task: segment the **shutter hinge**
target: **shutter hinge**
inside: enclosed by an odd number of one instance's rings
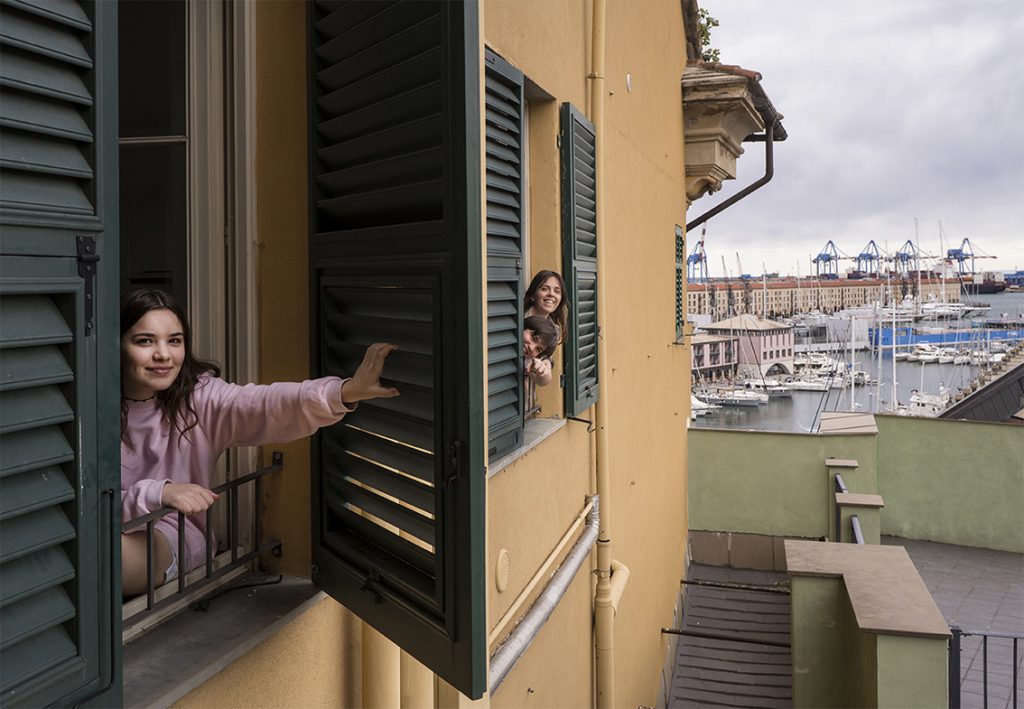
[[[77,237],[76,244],[78,259],[78,275],[84,279],[84,317],[85,335],[89,336],[92,332],[94,325],[93,319],[94,313],[94,283],[97,270],[97,262],[101,259],[96,252],[96,236],[81,235]]]
[[[515,261],[515,266],[516,274],[517,276],[521,274],[522,268],[522,259],[517,257]]]
[[[444,474],[444,482],[446,486],[450,486],[461,473],[463,464],[462,447],[461,441],[454,441],[446,446],[445,451],[445,460],[447,468]]]
[[[564,373],[559,375],[559,387],[564,389],[566,384],[566,378]]]
[[[380,585],[380,574],[377,568],[371,567],[368,571],[367,576],[360,590],[370,592],[373,596],[374,604],[381,604],[384,599],[377,587]]]
[[[559,133],[556,136],[556,147],[561,148],[562,144],[562,135],[563,134]]]

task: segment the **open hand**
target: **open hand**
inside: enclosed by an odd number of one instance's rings
[[[181,484],[169,483],[163,486],[161,500],[163,505],[172,507],[190,516],[207,510],[219,498],[218,494],[197,484]]]
[[[550,361],[542,358],[531,357],[527,357],[524,364],[524,373],[539,386],[545,386],[551,381],[552,373],[552,365]]]
[[[374,343],[368,347],[361,363],[351,378],[343,384],[341,392],[343,403],[347,405],[374,398],[390,398],[398,396],[401,392],[396,388],[383,386],[380,382],[380,377],[386,358],[398,346],[388,343]]]

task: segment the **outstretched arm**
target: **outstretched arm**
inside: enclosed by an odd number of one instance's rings
[[[386,358],[396,348],[393,344],[375,343],[369,347],[352,378],[343,380],[336,377],[328,377],[297,383],[278,382],[274,384],[237,386],[218,379],[208,378],[201,387],[197,387],[195,397],[201,430],[209,439],[215,451],[239,445],[261,445],[273,442],[285,442],[312,435],[318,428],[336,423],[360,401],[398,396],[398,389],[381,385],[380,377]]]

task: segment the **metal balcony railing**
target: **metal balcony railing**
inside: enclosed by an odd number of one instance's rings
[[[182,600],[199,600],[203,590],[218,580],[267,552],[279,553],[281,542],[276,539],[262,541],[261,517],[258,513],[253,514],[252,543],[247,551],[240,543],[239,514],[239,489],[244,485],[254,485],[254,499],[260,500],[263,477],[283,469],[283,453],[273,452],[271,465],[213,488],[213,492],[223,495],[227,506],[227,551],[215,553],[213,507],[206,511],[206,548],[205,565],[194,569],[185,568],[187,558],[184,532],[177,535],[177,556],[180,565],[177,579],[159,587],[155,582],[153,570],[155,524],[162,518],[172,514],[177,515],[178,530],[185,528],[185,514],[170,507],[164,507],[141,517],[125,521],[121,525],[122,534],[145,525],[147,541],[147,579],[144,608],[127,610],[132,601],[125,604],[125,628],[137,624],[154,613]],[[169,590],[176,584],[176,590]]]
[[[961,688],[964,678],[961,669],[961,641],[963,637],[973,636],[981,638],[982,662],[983,706],[987,709],[989,705],[989,644],[990,639],[1004,640],[1008,639],[1012,641],[1012,686],[1010,707],[1017,709],[1019,696],[1018,675],[1020,670],[1018,662],[1019,655],[1018,642],[1024,639],[1024,635],[1019,634],[965,630],[955,626],[950,626],[951,634],[948,657],[949,705],[950,709],[961,709]],[[994,706],[1007,706],[1007,697],[993,697]],[[1006,650],[1004,642],[1002,649]]]

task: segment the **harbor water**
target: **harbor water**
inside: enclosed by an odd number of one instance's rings
[[[757,407],[723,407],[691,422],[691,427],[794,432],[810,432],[816,429],[821,411],[853,411],[869,413],[893,413],[896,408],[892,403],[893,362],[888,351],[879,359],[877,351],[862,350],[852,353],[857,368],[866,371],[877,384],[853,387],[852,398],[850,387],[823,391],[792,391],[792,398],[777,398]],[[969,384],[978,374],[980,367],[967,364],[963,365],[898,361],[895,365],[896,399],[898,404],[907,405],[914,390],[929,394],[939,394],[940,384],[952,394]],[[985,318],[993,319],[1019,319],[1024,317],[1024,292],[970,296],[971,300],[988,303],[992,306]],[[844,352],[839,355],[849,361],[850,353]]]

